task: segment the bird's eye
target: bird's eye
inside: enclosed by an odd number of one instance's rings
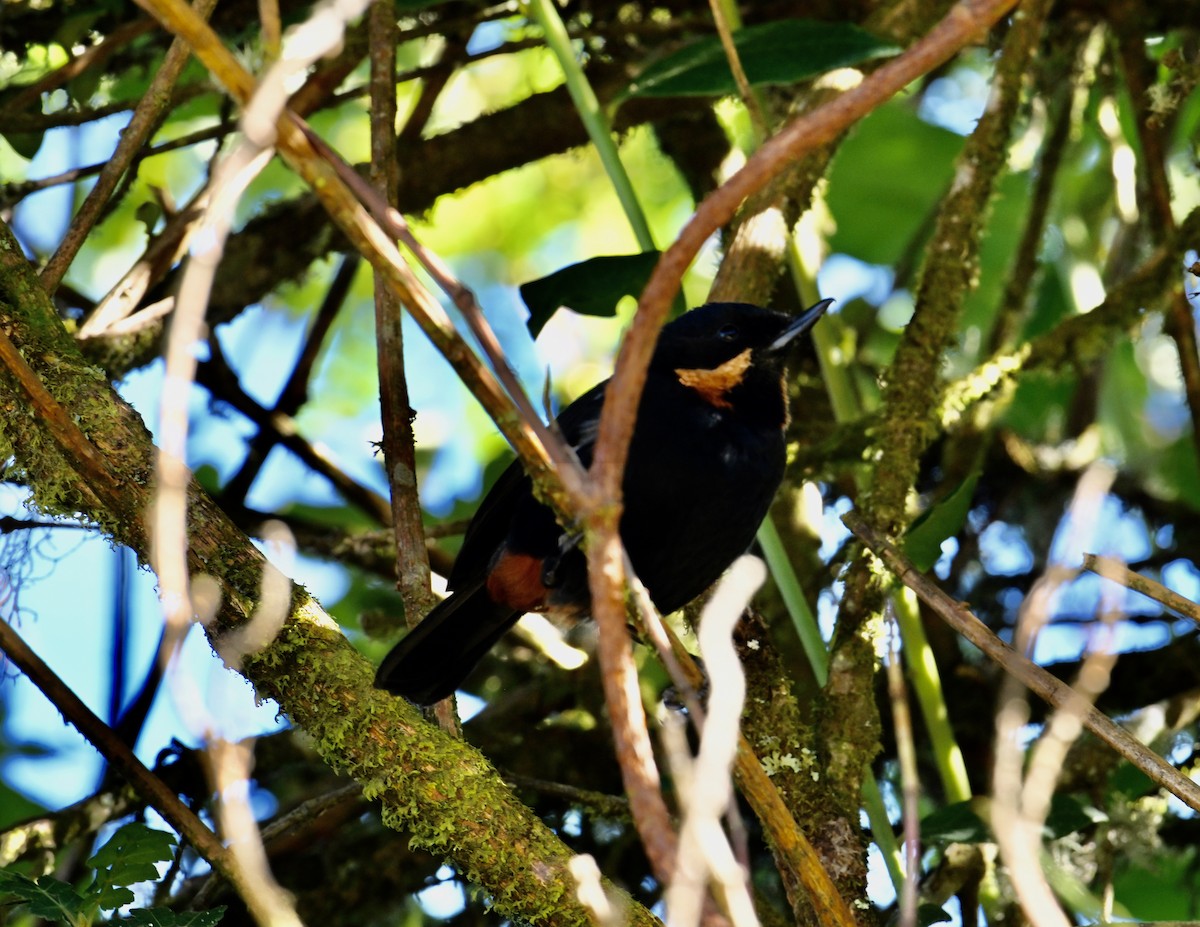
[[[725,341],[733,341],[737,339],[740,333],[738,327],[732,324],[728,324],[719,329],[718,333],[718,337]]]

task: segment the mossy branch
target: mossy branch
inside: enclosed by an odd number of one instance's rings
[[[577,900],[567,864],[573,853],[520,802],[479,752],[426,723],[409,704],[373,689],[371,666],[347,641],[336,624],[302,588],[294,586],[291,613],[279,637],[247,661],[243,671],[261,696],[275,699],[292,721],[311,735],[326,762],[363,783],[366,794],[382,801],[385,822],[409,830],[415,843],[449,859],[466,877],[484,887],[498,912],[530,922],[589,924],[587,911]],[[84,361],[8,227],[0,224],[0,300],[4,332],[57,403],[70,408],[80,431],[105,459],[115,477],[110,486],[90,482],[86,467],[56,437],[9,374],[0,377],[0,400],[9,411],[0,422],[0,441],[24,476],[39,509],[93,519],[112,540],[130,547],[145,561],[150,547],[143,517],[152,500],[153,444],[139,415],[119,397],[99,371]],[[212,574],[222,586],[222,609],[209,632],[214,638],[244,622],[255,609],[264,561],[260,553],[194,482],[189,491],[188,555],[191,572]],[[651,913],[628,899],[627,910],[633,924],[655,924]]]

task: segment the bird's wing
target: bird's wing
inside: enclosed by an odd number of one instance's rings
[[[507,536],[515,510],[522,496],[530,491],[529,480],[519,462],[515,461],[504,470],[480,503],[465,532],[462,545],[447,580],[448,590],[455,591],[480,582],[487,572],[494,554]]]
[[[494,554],[508,536],[516,508],[532,491],[531,483],[519,461],[514,461],[502,473],[482,500],[465,533],[462,546],[448,578],[448,587],[451,591],[464,588],[479,580],[486,574]],[[555,424],[586,466],[590,465],[598,420],[607,383],[605,380],[568,405],[556,418]]]
[[[606,388],[609,381],[605,380],[586,392],[561,411],[555,420],[554,424],[569,444],[576,452],[584,466],[590,465]]]

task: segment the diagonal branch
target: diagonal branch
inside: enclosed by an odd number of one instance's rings
[[[1081,704],[1079,697],[1071,687],[1008,646],[967,609],[943,591],[915,567],[892,542],[854,511],[842,517],[845,524],[876,554],[898,579],[910,588],[952,628],[1045,701],[1056,708],[1070,706],[1079,713],[1083,724],[1129,762],[1194,810],[1200,811],[1200,787],[1089,703]]]
[[[196,815],[167,785],[135,756],[131,748],[116,735],[29,647],[8,622],[0,621],[0,649],[37,687],[50,701],[165,820],[190,842],[205,859],[240,891],[246,885],[234,856]],[[254,899],[243,893],[243,898],[252,906]]]
[[[409,828],[415,844],[451,860],[467,878],[486,888],[500,913],[531,920],[544,916],[550,902],[558,924],[589,925],[587,910],[577,901],[568,863],[573,853],[510,792],[480,752],[424,723],[414,707],[373,689],[371,668],[333,621],[301,587],[291,587],[291,611],[280,635],[241,668],[263,698],[274,698],[286,714],[310,735],[317,750],[332,767],[366,783],[370,797],[382,800],[384,817],[392,826]],[[0,437],[19,467],[39,475],[31,481],[35,502],[50,511],[61,511],[64,503],[97,522],[117,543],[129,545],[145,560],[150,549],[143,515],[152,501],[153,445],[141,419],[82,357],[9,229],[0,223],[0,303],[6,307],[5,331],[61,406],[68,395],[82,431],[103,452],[117,481],[94,485],[96,501],[76,501],[88,480],[85,464],[66,450],[67,464],[56,463],[45,418],[21,415],[0,417]],[[261,554],[193,480],[189,485],[188,570],[210,574],[221,588],[221,608],[208,631],[213,638],[241,625],[256,609],[264,561]],[[649,911],[622,895],[631,924],[645,927],[657,923]],[[25,392],[0,376],[0,400],[17,408],[26,404]]]

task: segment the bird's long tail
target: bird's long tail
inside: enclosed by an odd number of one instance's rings
[[[419,705],[429,705],[453,693],[482,657],[520,617],[511,608],[491,602],[482,584],[458,591],[435,607],[424,620],[393,648],[381,663],[374,682],[377,687],[402,696]]]

